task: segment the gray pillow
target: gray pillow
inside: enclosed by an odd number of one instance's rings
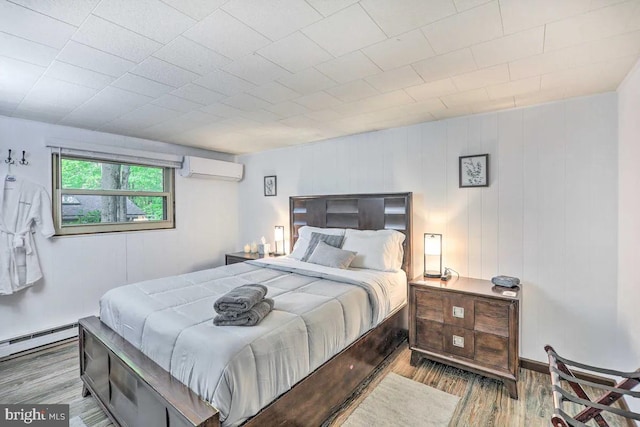
[[[314,251],[319,242],[323,242],[330,246],[337,248],[341,248],[344,237],[340,235],[332,235],[313,232],[312,231],[309,245],[307,250],[305,254],[301,259],[301,261],[308,261],[308,259]]]
[[[356,252],[339,249],[320,241],[317,244],[315,249],[308,259],[308,262],[320,265],[337,268],[344,269],[348,268],[351,263],[356,256]]]

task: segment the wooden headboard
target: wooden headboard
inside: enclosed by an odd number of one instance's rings
[[[306,225],[323,228],[348,228],[366,230],[393,229],[405,234],[403,268],[410,279],[411,269],[412,240],[411,236],[412,220],[412,193],[369,194],[298,196],[290,196],[290,225],[291,247],[292,249],[298,237],[299,228]]]

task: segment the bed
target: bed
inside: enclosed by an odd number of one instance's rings
[[[86,394],[91,393],[115,424],[130,426],[318,425],[340,405],[358,385],[403,340],[402,311],[406,304],[406,272],[410,271],[411,247],[411,193],[290,197],[290,219],[292,246],[298,238],[302,226],[371,230],[394,229],[405,235],[402,271],[394,273],[365,270],[343,270],[313,265],[287,257],[238,264],[126,286],[110,291],[101,301],[101,319],[90,317],[80,321],[80,368]],[[257,326],[248,328],[221,328],[212,326],[212,302],[227,289],[252,281],[266,284],[275,302],[274,311]]]

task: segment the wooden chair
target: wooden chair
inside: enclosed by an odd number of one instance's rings
[[[640,368],[634,372],[623,372],[595,367],[576,362],[559,356],[551,346],[547,345],[545,349],[548,355],[554,405],[554,414],[551,420],[554,427],[589,427],[585,424],[592,419],[601,427],[610,427],[601,414],[603,410],[629,419],[640,420],[640,414],[612,407],[610,406],[624,396],[629,396],[633,398],[640,398],[640,392],[630,391],[640,383]],[[568,366],[607,375],[624,378],[612,387],[577,378]],[[563,410],[563,404],[566,400],[586,406],[584,410],[572,417]],[[593,387],[605,391],[603,395],[592,401],[585,391],[582,385]],[[575,395],[561,387],[561,380],[568,382]]]

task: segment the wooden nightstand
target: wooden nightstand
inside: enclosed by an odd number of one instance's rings
[[[437,279],[427,279],[420,276],[409,282],[409,344],[412,351],[411,363],[414,367],[422,357],[501,380],[507,388],[511,397],[517,399],[517,388],[519,353],[519,312],[520,292],[519,288],[508,289],[494,286],[490,281],[470,278],[459,278],[444,282]],[[504,295],[504,291],[515,291],[515,296]]]
[[[225,255],[225,265],[229,265],[231,264],[238,263],[250,260],[254,260],[264,258],[275,257],[282,256],[282,254],[276,254],[272,253],[267,255],[255,253],[236,252],[234,253],[229,253]]]

